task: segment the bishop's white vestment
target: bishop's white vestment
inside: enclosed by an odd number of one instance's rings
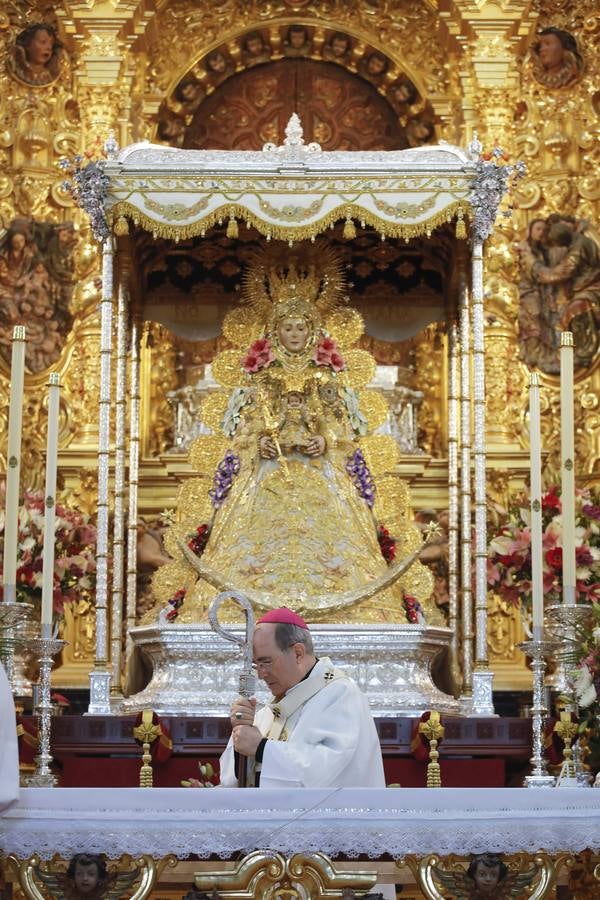
[[[329,658],[320,658],[306,678],[291,688],[285,695],[257,712],[254,723],[267,740],[263,750],[259,783],[261,788],[385,787],[385,780],[379,739],[367,700],[354,681],[333,666]],[[231,738],[220,760],[221,786],[237,787]],[[249,772],[254,768],[254,760],[249,759]]]
[[[0,662],[0,810],[4,809],[18,798],[19,790],[19,767],[15,709],[12,692],[4,668]]]

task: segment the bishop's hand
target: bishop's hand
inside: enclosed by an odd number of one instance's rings
[[[234,725],[232,736],[234,750],[240,754],[247,757],[255,756],[258,747],[263,737],[259,729],[254,726],[242,725]]]
[[[249,699],[238,697],[232,704],[230,714],[230,719],[232,727],[240,725],[253,725],[254,721],[256,704],[256,698]]]

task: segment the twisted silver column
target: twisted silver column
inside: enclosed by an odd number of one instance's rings
[[[473,396],[474,418],[473,441],[474,475],[475,561],[475,669],[472,680],[473,692],[472,714],[480,715],[494,715],[492,688],[493,674],[488,668],[487,546],[486,485],[485,356],[485,334],[483,280],[483,243],[475,240],[472,249],[472,305],[473,357]]]
[[[103,285],[101,306],[99,430],[98,471],[97,551],[96,596],[96,653],[94,670],[90,674],[90,700],[88,714],[110,714],[109,692],[111,675],[108,666],[108,630],[107,625],[109,524],[109,471],[112,335],[113,271],[113,247],[112,238],[108,238],[103,244]]]
[[[459,486],[458,482],[460,431],[459,402],[460,381],[459,372],[459,345],[457,324],[454,320],[450,326],[448,334],[448,581],[449,603],[449,626],[452,632],[450,648],[450,665],[452,677],[456,685],[460,685],[459,644],[459,618],[458,597],[459,559]]]
[[[125,486],[126,419],[127,333],[129,281],[129,272],[121,271],[119,280],[117,310],[117,340],[115,407],[115,458],[114,481],[114,518],[112,574],[111,625],[111,685],[110,694],[113,702],[119,702],[122,698],[121,682],[122,672],[122,640],[124,581],[124,556],[125,512],[124,506]]]

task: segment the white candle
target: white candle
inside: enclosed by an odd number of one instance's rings
[[[539,377],[537,373],[532,373],[530,377],[529,404],[530,459],[531,554],[532,566],[532,596],[533,640],[543,640],[543,570],[542,547],[542,499],[541,452],[540,400]]]
[[[24,379],[26,331],[24,326],[14,326],[12,338],[12,349],[7,460],[5,523],[3,574],[4,598],[7,602],[16,602],[16,575],[17,563],[21,440],[22,432],[22,413],[24,393]]]
[[[562,332],[561,336],[560,357],[561,444],[561,487],[563,564],[562,568],[563,586],[563,602],[567,605],[575,604],[576,567],[575,560],[575,459],[574,436],[574,393],[573,336],[571,332]]]
[[[49,378],[47,447],[46,458],[45,506],[43,557],[43,573],[41,614],[42,636],[48,636],[51,630],[53,614],[54,566],[55,556],[55,520],[57,464],[60,384],[60,375],[53,373]]]

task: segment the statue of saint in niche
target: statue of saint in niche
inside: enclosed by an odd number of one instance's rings
[[[516,247],[520,264],[520,278],[519,335],[520,357],[529,367],[536,367],[548,374],[560,374],[559,352],[561,331],[572,330],[574,337],[574,360],[578,367],[589,366],[599,346],[600,298],[600,251],[598,245],[590,235],[587,222],[559,214],[552,214],[546,219],[534,219],[528,227],[526,237]]]
[[[73,253],[76,237],[71,223],[54,224],[14,220],[0,245],[0,354],[6,361],[10,360],[12,329],[17,324],[25,325],[27,333],[25,356],[28,371],[34,373],[42,371],[52,365],[59,357],[72,323],[69,307],[75,280]]]
[[[533,64],[534,76],[539,83],[549,88],[558,88],[573,84],[582,76],[584,66],[583,59],[579,51],[575,37],[567,31],[552,26],[541,31],[538,37],[538,41],[533,45]]]
[[[63,46],[58,40],[55,29],[50,25],[43,23],[37,23],[29,26],[20,33],[17,37],[13,55],[10,66],[15,77],[26,84],[34,86],[46,86],[56,81],[60,74],[60,65],[63,52]]]

